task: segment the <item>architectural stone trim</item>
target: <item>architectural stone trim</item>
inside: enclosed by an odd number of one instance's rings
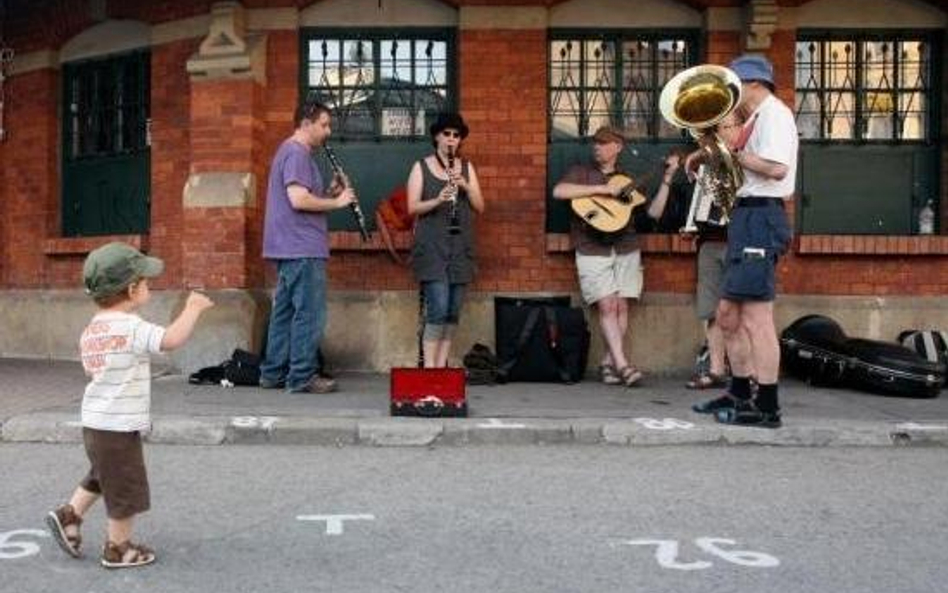
[[[206,172],[190,174],[183,191],[183,204],[184,208],[239,207],[252,206],[256,201],[256,180],[254,174],[247,172]]]
[[[16,54],[14,57],[11,71],[11,75],[19,75],[38,70],[49,69],[58,69],[60,64],[58,52],[53,50],[41,50],[20,54]]]
[[[461,6],[460,12],[459,28],[463,30],[490,29],[546,29],[548,25],[548,11],[542,7],[513,7],[491,6]]]
[[[301,27],[375,26],[380,27],[418,26],[425,27],[453,27],[458,25],[458,10],[439,0],[326,0],[312,4],[301,11],[299,21]]]
[[[570,0],[551,7],[549,13],[549,27],[554,28],[604,28],[640,27],[657,28],[701,28],[703,17],[701,12],[691,8],[676,0]]]
[[[151,46],[151,26],[146,23],[130,20],[109,20],[88,28],[67,41],[60,49],[58,53],[59,61],[63,63],[143,48]]]
[[[212,16],[207,35],[201,43],[198,52],[187,61],[186,69],[193,80],[206,80],[228,78],[244,78],[251,77],[265,85],[266,67],[265,37],[247,38],[246,17],[243,7],[237,2],[216,2],[212,7]]]
[[[814,0],[797,7],[784,7],[780,9],[778,28],[783,29],[808,28],[847,28],[862,29],[875,28],[898,29],[920,29],[945,28],[948,24],[948,13],[922,0],[874,0],[870,3],[863,0]]]
[[[709,32],[737,32],[742,31],[744,22],[742,9],[733,7],[709,7],[705,12],[705,29]]]
[[[771,37],[777,26],[779,9],[776,0],[751,0],[745,6],[744,49],[751,51],[760,51],[769,49],[771,45]]]
[[[200,38],[206,35],[210,26],[211,16],[209,14],[157,24],[153,27],[151,45],[160,45],[188,39]]]
[[[279,30],[297,30],[300,24],[300,16],[298,10],[294,8],[271,8],[267,9],[251,9],[245,10],[247,26],[247,30],[254,31]]]

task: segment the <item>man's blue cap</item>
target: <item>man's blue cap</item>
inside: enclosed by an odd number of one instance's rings
[[[742,55],[731,62],[729,68],[734,71],[742,82],[757,81],[765,82],[774,85],[773,68],[772,64],[765,57],[758,55]]]

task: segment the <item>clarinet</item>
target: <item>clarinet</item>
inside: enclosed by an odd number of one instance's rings
[[[362,210],[357,200],[349,204],[363,242],[368,241],[370,237]],[[336,155],[329,145],[325,144],[323,147],[332,169],[334,173],[342,182],[348,186],[347,178]]]
[[[450,216],[448,228],[449,234],[454,235],[461,233],[458,205],[458,189],[453,180],[449,182],[454,189],[454,194],[451,200],[450,209]],[[454,147],[449,146],[447,150],[448,166],[448,174],[449,180],[452,178],[454,167]]]

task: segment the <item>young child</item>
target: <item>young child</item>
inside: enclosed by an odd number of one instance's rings
[[[149,354],[172,350],[184,344],[190,336],[201,313],[214,304],[207,296],[192,292],[179,316],[166,328],[144,321],[134,312],[148,302],[150,295],[148,281],[163,272],[163,260],[145,255],[128,245],[114,241],[91,252],[85,262],[83,272],[85,288],[99,308],[80,338],[81,359],[85,371],[91,378],[83,396],[81,418],[84,445],[91,467],[68,503],[50,512],[46,519],[53,536],[62,549],[72,557],[80,557],[82,517],[101,495],[104,499],[108,518],[107,537],[100,563],[107,568],[121,568],[147,565],[155,560],[154,551],[131,541],[134,517],[150,508],[150,496],[140,433],[150,428],[150,369]]]

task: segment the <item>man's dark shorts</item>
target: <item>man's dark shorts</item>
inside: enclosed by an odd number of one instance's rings
[[[739,198],[737,207],[732,211],[728,231],[727,267],[725,272],[722,294],[723,298],[734,301],[773,301],[775,297],[775,271],[778,258],[787,251],[791,237],[791,232],[781,200],[771,198]]]
[[[144,461],[141,437],[139,432],[117,432],[83,428],[83,438],[87,455],[91,465],[89,472],[80,484],[85,490],[102,495],[105,503],[107,516],[112,519],[121,520],[141,513],[150,509],[150,493]]]

